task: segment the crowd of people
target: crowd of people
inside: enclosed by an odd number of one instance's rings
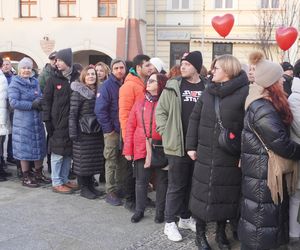
[[[113,59],[109,66],[102,62],[84,67],[74,63],[71,47],[50,53],[49,62],[38,77],[33,76],[33,61],[25,56],[18,64],[18,73],[13,72],[10,61],[0,58],[0,154],[1,158],[0,181],[6,181],[12,174],[5,169],[7,163],[16,164],[23,187],[37,188],[42,184],[51,184],[53,192],[61,194],[71,194],[78,189],[82,198],[93,199],[105,195],[105,201],[112,206],[122,205],[133,213],[131,223],[138,223],[144,218],[146,206],[156,206],[154,222],[164,223],[164,233],[169,240],[176,242],[183,239],[179,229],[189,229],[196,233],[195,242],[199,250],[211,250],[206,235],[206,224],[212,222],[216,224],[215,239],[220,249],[231,249],[225,227],[230,224],[234,239],[241,241],[241,250],[262,250],[276,248],[300,237],[300,119],[300,59],[293,66],[287,62],[280,64],[265,59],[261,52],[254,52],[249,55],[249,65],[242,65],[238,59],[231,55],[223,55],[215,58],[207,71],[203,64],[201,51],[186,52],[181,58],[180,65],[176,65],[167,72],[163,60],[140,54],[129,61],[118,58]],[[155,204],[148,196],[149,188],[157,191]],[[105,182],[105,191],[96,188],[98,174],[100,182]],[[50,178],[45,174],[43,163],[46,156]],[[7,140],[6,163],[4,159],[4,144]],[[76,174],[77,182],[69,180],[72,173]]]

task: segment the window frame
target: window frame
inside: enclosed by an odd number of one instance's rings
[[[223,6],[219,7],[216,7],[216,1],[217,0],[213,1],[214,7],[213,5],[214,9],[233,9],[234,7],[234,1],[232,0],[230,0],[231,1],[232,5],[232,7],[226,7],[226,3],[228,0],[221,0],[222,3],[220,4]]]
[[[97,16],[101,18],[114,18],[118,16],[118,0],[97,0]],[[99,15],[101,14],[100,11],[100,5],[102,4],[106,4],[107,9],[106,11],[106,15]],[[111,4],[115,4],[116,8],[115,13],[115,15],[110,15],[110,6]]]
[[[176,66],[176,59],[181,59],[184,53],[186,53],[190,51],[190,43],[188,42],[177,42],[173,41],[175,42],[170,42],[170,68],[172,68],[175,64]],[[175,46],[182,45],[184,46],[182,47],[186,46],[186,48],[177,49],[178,51],[177,50],[177,54],[175,49],[172,50],[173,46]]]
[[[38,1],[36,0],[20,0],[19,3],[19,17],[22,18],[36,18],[38,17],[37,13],[38,15]],[[28,8],[28,15],[26,16],[22,14],[22,6],[26,6],[27,4]],[[36,11],[36,15],[31,15],[31,6],[33,6],[34,4],[37,9]]]
[[[218,56],[226,54],[231,54],[232,56],[233,52],[233,43],[228,42],[226,43],[218,42],[214,42],[212,45],[212,60],[214,60],[216,56]],[[227,51],[225,47],[224,49],[223,50],[224,53],[217,53],[216,50],[215,46],[216,46],[218,45],[221,46],[219,45],[226,47],[224,46],[230,46],[230,52]]]
[[[179,7],[177,8],[173,8],[173,0],[169,0],[168,3],[169,10],[178,11],[192,10],[193,0],[187,0],[189,3],[189,7],[187,8],[182,8],[182,1],[185,1],[183,0],[178,0],[179,2]]]
[[[63,18],[72,18],[76,17],[76,14],[77,0],[58,0],[57,5],[58,3],[58,17]],[[60,9],[61,5],[66,5],[67,7],[67,15],[61,15],[61,13]],[[74,5],[75,6],[74,15],[70,15],[70,5]]]
[[[260,8],[265,9],[279,9],[280,7],[280,0],[260,0]],[[263,4],[264,1],[267,1],[267,5],[269,6],[265,7],[264,8]],[[273,1],[277,1],[275,2],[277,3],[275,7],[273,7]]]

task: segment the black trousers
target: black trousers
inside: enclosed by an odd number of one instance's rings
[[[190,195],[192,178],[194,167],[194,161],[189,158],[188,154],[182,157],[170,155],[167,155],[168,160],[169,164],[168,179],[168,186],[166,200],[165,217],[166,223],[175,222],[175,217],[179,215],[181,218],[186,219],[190,217],[191,213],[188,208]]]
[[[125,198],[127,202],[135,202],[136,199],[135,194],[135,184],[136,182],[134,172],[133,161],[127,161],[126,169],[127,167],[126,176],[124,181],[125,189]]]
[[[156,176],[156,213],[163,213],[165,209],[166,194],[167,190],[168,180],[168,175],[167,171],[159,168],[144,168],[145,159],[142,159],[135,161],[136,185],[136,212],[144,212],[147,204],[147,199],[148,185],[153,172],[155,172]]]

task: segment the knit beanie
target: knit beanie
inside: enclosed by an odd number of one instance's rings
[[[159,58],[155,57],[150,59],[151,64],[155,67],[158,73],[161,73],[162,69],[163,71],[165,67],[164,66],[164,62]]]
[[[26,57],[25,57],[19,61],[18,66],[18,70],[22,69],[20,68],[26,68],[24,67],[28,68],[31,68],[32,70],[33,66],[33,62],[30,58]]]
[[[256,65],[256,66],[254,74],[256,84],[257,84],[265,88],[267,88],[274,84],[276,82],[282,77],[284,73],[282,67],[277,63],[272,62],[268,60],[262,59]]]
[[[282,69],[283,67],[283,71],[292,70],[293,70],[293,66],[288,62],[283,62],[282,64],[281,62]]]
[[[63,61],[67,65],[70,67],[72,66],[73,62],[73,56],[71,48],[66,48],[68,49],[63,49],[58,51],[56,54],[56,59],[59,59]]]
[[[181,59],[181,62],[185,60],[186,61],[187,61],[193,65],[199,74],[201,70],[203,61],[201,52],[199,51],[192,51],[194,52],[186,53],[185,53]]]
[[[58,52],[54,51],[53,52],[49,54],[48,59],[51,60],[55,59],[56,57],[56,53]]]

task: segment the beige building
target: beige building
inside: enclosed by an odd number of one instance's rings
[[[287,14],[297,7],[296,16],[292,22],[294,26],[299,26],[299,2],[296,0],[255,0],[251,1],[239,0],[155,0],[153,1],[147,1],[146,9],[147,21],[147,35],[146,40],[147,46],[147,53],[152,56],[160,57],[169,67],[179,62],[181,56],[185,51],[199,50],[203,52],[204,61],[204,65],[208,67],[215,56],[226,53],[232,54],[241,60],[241,62],[246,63],[249,53],[255,49],[261,48],[261,44],[259,26],[265,27],[268,34],[268,25],[262,25],[269,23],[273,26],[268,43],[270,46],[270,53],[269,57],[276,61],[289,60],[293,63],[297,57],[298,42],[294,44],[288,53],[283,54],[276,44],[275,37],[275,29],[283,24],[291,22],[291,15]],[[234,25],[229,35],[225,38],[221,37],[213,28],[211,24],[212,17],[221,16],[228,13],[232,14],[235,20]]]
[[[146,30],[144,1],[134,0],[19,0],[0,0],[0,28],[1,32],[0,41],[0,54],[3,58],[7,57],[14,61],[19,61],[24,55],[31,57],[34,61],[37,68],[41,69],[48,61],[48,56],[52,51],[70,47],[72,48],[74,55],[74,62],[78,62],[86,65],[100,61],[109,63],[111,59],[117,56],[125,58],[131,58],[138,53],[143,51],[145,43],[141,40],[145,35]]]

